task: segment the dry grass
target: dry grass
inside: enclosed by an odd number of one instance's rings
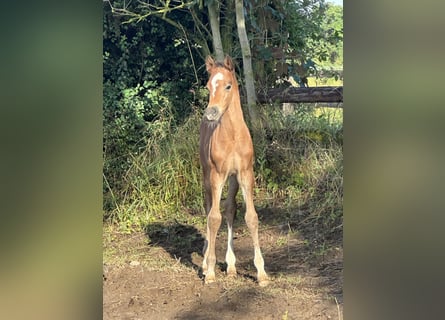
[[[197,151],[197,132],[199,117],[189,119],[184,126],[151,141],[144,152],[136,159],[125,177],[127,186],[103,230],[103,266],[120,279],[114,284],[110,282],[110,296],[115,297],[113,290],[121,290],[125,295],[127,282],[142,290],[131,289],[130,303],[142,303],[152,298],[158,304],[139,310],[163,310],[163,302],[155,297],[178,295],[174,298],[205,313],[203,308],[212,301],[230,310],[241,298],[251,302],[245,312],[269,312],[274,308],[273,318],[292,319],[301,314],[303,319],[323,318],[327,309],[331,318],[342,318],[342,204],[343,194],[342,113],[330,108],[316,110],[305,108],[297,110],[295,115],[285,116],[279,113],[269,113],[267,124],[254,141],[256,157],[255,169],[256,177],[255,202],[260,220],[260,241],[266,263],[266,270],[273,281],[266,288],[259,288],[255,281],[256,271],[252,261],[253,255],[251,238],[243,218],[242,196],[238,196],[239,212],[235,221],[235,253],[237,257],[238,278],[226,277],[223,270],[227,232],[224,221],[218,234],[217,253],[217,282],[212,286],[204,286],[200,275],[201,255],[206,219],[203,213],[201,177]],[[183,317],[195,317],[193,310],[188,310]],[[149,318],[159,318],[160,313],[153,313]]]
[[[178,273],[179,272],[189,272],[189,269],[181,263],[180,259],[175,260],[162,248],[155,246],[149,245],[149,240],[144,232],[135,232],[131,234],[119,231],[118,227],[111,225],[105,225],[103,233],[103,261],[104,265],[111,265],[117,267],[136,266],[140,266],[150,271],[157,271]]]
[[[200,314],[206,315],[206,306],[217,305],[224,310],[231,310],[235,305],[241,313],[221,313],[221,319],[227,319],[234,314],[240,319],[250,319],[253,314],[268,314],[265,319],[276,319],[276,314],[285,319],[295,319],[297,314],[303,319],[323,318],[328,309],[331,320],[336,313],[340,318],[342,311],[342,304],[332,292],[342,289],[336,270],[322,267],[336,260],[328,254],[322,258],[296,229],[284,223],[276,224],[263,221],[260,231],[260,238],[266,262],[266,267],[272,280],[267,287],[259,287],[254,279],[256,272],[252,261],[253,255],[250,236],[240,218],[235,227],[235,250],[238,260],[238,276],[234,278],[226,276],[222,268],[227,234],[222,227],[218,236],[217,249],[218,266],[216,271],[218,280],[212,285],[204,285],[198,269],[202,261],[201,248],[193,241],[200,230],[181,224],[150,225],[145,232],[135,232],[131,234],[119,231],[118,227],[110,225],[104,226],[104,263],[110,268],[109,299],[117,299],[112,310],[116,313],[120,310],[127,310],[126,301],[122,296],[128,295],[129,304],[134,305],[138,303],[143,307],[144,301],[154,301],[143,309],[156,313],[147,318],[167,317],[175,311],[193,318]],[[164,311],[163,302],[167,295],[174,298],[174,303],[168,306],[168,312]],[[118,298],[113,298],[118,294],[112,290],[122,290]],[[189,306],[185,314],[181,305]],[[324,270],[329,270],[329,274],[320,274]]]

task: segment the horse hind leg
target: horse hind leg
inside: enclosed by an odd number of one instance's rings
[[[228,195],[225,204],[225,215],[227,223],[228,233],[227,248],[226,257],[225,257],[227,265],[227,275],[233,277],[237,274],[235,265],[236,259],[234,252],[233,245],[233,225],[234,219],[236,215],[236,202],[235,198],[239,188],[239,185],[236,176],[229,176],[229,182]]]

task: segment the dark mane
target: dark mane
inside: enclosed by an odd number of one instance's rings
[[[200,152],[203,159],[208,159],[210,150],[211,138],[215,129],[218,126],[219,122],[213,121],[208,121],[207,119],[203,118],[201,122],[200,131],[200,142],[201,140],[200,148]]]
[[[215,63],[215,67],[221,67],[230,71],[224,64],[224,63],[217,61]]]

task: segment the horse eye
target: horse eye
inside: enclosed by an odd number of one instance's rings
[[[232,86],[232,84],[231,86],[230,84],[226,86],[225,89],[226,90],[230,90]]]

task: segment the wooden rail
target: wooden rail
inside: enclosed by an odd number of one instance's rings
[[[298,87],[276,88],[269,89],[267,92],[259,93],[257,95],[258,101],[261,103],[314,103],[318,102],[331,103],[336,103],[343,102],[343,87],[339,86],[335,87],[331,86],[326,86],[322,87]]]

